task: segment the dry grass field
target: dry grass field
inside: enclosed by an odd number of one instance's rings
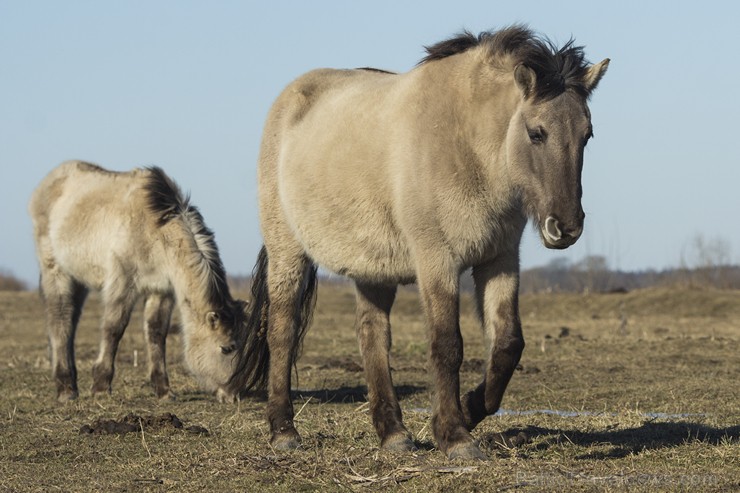
[[[394,326],[393,369],[406,423],[416,438],[419,451],[400,455],[381,450],[368,416],[363,375],[353,328],[353,294],[349,285],[321,284],[316,316],[307,337],[294,384],[297,426],[303,437],[304,450],[286,453],[270,451],[262,401],[258,396],[228,406],[199,391],[182,366],[179,335],[170,335],[168,362],[176,401],[157,401],[148,386],[140,309],[122,341],[112,396],[92,398],[90,369],[97,350],[100,306],[95,295],[87,302],[76,344],[81,396],[75,403],[56,404],[48,360],[41,302],[36,292],[0,292],[0,490],[5,491],[378,491],[740,491],[740,292],[668,289],[636,291],[624,294],[544,294],[523,296],[521,306],[527,348],[504,398],[502,414],[487,418],[474,432],[490,459],[485,462],[449,462],[435,447],[429,430],[431,392],[426,369],[427,342],[415,291],[400,290],[392,318]],[[469,296],[464,297],[461,321],[465,340],[465,360],[461,375],[465,391],[477,384],[483,363],[483,341]]]

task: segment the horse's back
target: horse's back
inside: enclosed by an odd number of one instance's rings
[[[117,172],[107,170],[95,164],[83,161],[70,160],[62,163],[47,174],[33,192],[29,207],[29,212],[34,220],[46,213],[71,197],[82,197],[93,194],[104,194],[104,201],[110,200],[109,195],[110,190],[120,189],[117,184],[123,182],[131,182],[147,171],[138,169],[128,172]]]
[[[141,191],[148,170],[134,170],[130,172],[112,172],[93,164],[80,161],[66,161],[48,174],[33,193],[29,207],[34,226],[34,232],[42,269],[45,261],[50,262],[84,284],[99,289],[110,272],[121,260],[130,257],[131,249],[138,238],[145,237],[148,229],[144,204],[140,203],[144,196]]]

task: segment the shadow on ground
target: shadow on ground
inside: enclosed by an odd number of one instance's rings
[[[351,403],[356,402],[361,403],[367,401],[367,387],[363,385],[350,387],[344,386],[334,389],[302,390],[292,390],[292,399],[311,399],[323,403]],[[394,386],[399,399],[427,391],[427,387],[411,385],[402,385],[398,386]]]
[[[715,446],[725,443],[740,441],[740,425],[723,428],[715,428],[695,423],[685,422],[646,422],[641,427],[588,432],[573,430],[562,430],[532,426],[524,428],[514,428],[501,433],[487,433],[481,439],[481,446],[491,449],[508,449],[515,448],[527,443],[536,443],[535,450],[546,450],[565,441],[584,448],[611,446],[608,450],[598,450],[579,455],[575,458],[584,460],[621,458],[647,450],[661,449],[679,446],[696,441]]]

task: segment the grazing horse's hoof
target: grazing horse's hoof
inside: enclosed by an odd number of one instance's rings
[[[395,452],[409,452],[417,450],[416,446],[407,433],[397,433],[399,434],[392,435],[386,438],[381,445],[382,449]]]
[[[64,390],[58,392],[57,397],[57,401],[60,403],[65,403],[76,400],[78,397],[78,390]]]
[[[488,458],[479,448],[476,443],[471,441],[472,442],[462,443],[454,446],[448,450],[447,455],[450,460],[460,459],[465,460],[479,460],[484,461],[488,459]]]
[[[94,386],[90,389],[94,397],[101,396],[111,396],[112,392],[112,388],[109,386]]]
[[[301,439],[297,432],[294,431],[293,433],[287,433],[275,434],[271,440],[270,444],[274,450],[284,451],[301,449]]]
[[[157,392],[157,396],[160,402],[173,402],[177,400],[177,395],[170,391],[166,391],[168,392],[161,393]]]

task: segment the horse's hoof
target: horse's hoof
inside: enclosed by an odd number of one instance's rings
[[[447,454],[450,460],[462,459],[463,460],[479,460],[484,461],[488,459],[488,458],[479,448],[474,442],[467,442],[452,447]]]
[[[93,387],[91,390],[92,394],[94,398],[101,397],[110,397],[112,394],[112,390],[110,387],[104,388],[99,388]]]
[[[411,452],[417,450],[417,449],[414,443],[408,435],[404,433],[399,433],[399,434],[388,437],[382,442],[382,449],[395,452]]]
[[[57,401],[60,403],[65,403],[76,400],[78,397],[78,392],[75,390],[64,390],[58,392],[57,397]]]
[[[173,402],[177,400],[177,395],[170,391],[168,391],[164,393],[158,393],[157,396],[160,402]]]
[[[100,394],[106,394],[110,395],[112,392],[112,387],[110,379],[95,379],[91,388],[91,392],[95,395]]]
[[[301,449],[301,441],[300,436],[296,434],[283,434],[274,436],[271,441],[271,445],[274,450],[284,451],[295,450]]]

